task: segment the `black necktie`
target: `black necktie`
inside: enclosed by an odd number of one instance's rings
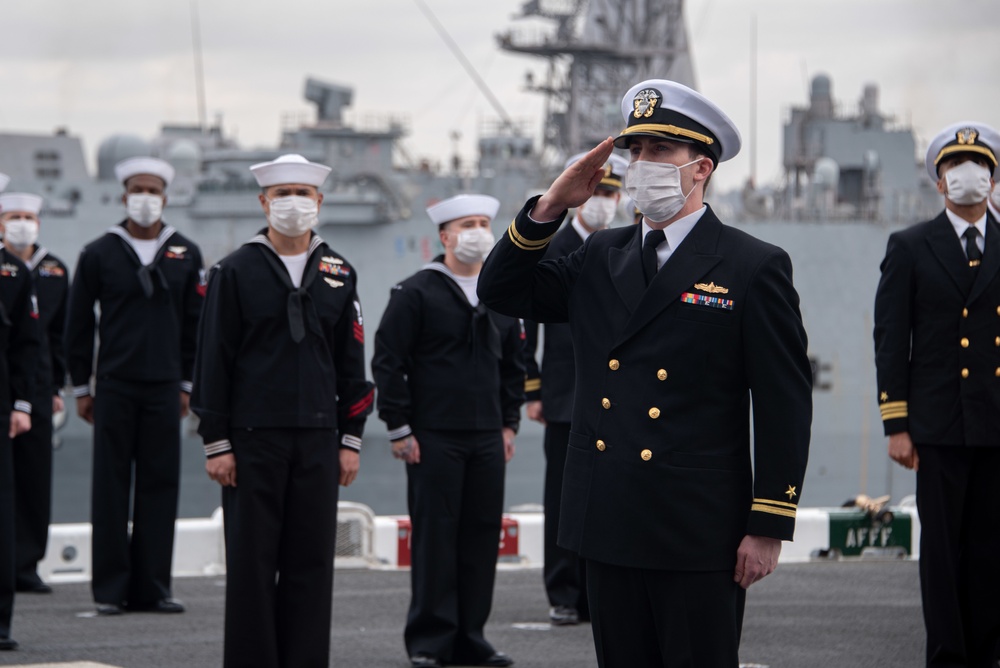
[[[657,256],[656,247],[665,240],[665,234],[663,230],[654,230],[648,232],[643,242],[642,253],[642,260],[643,270],[647,287],[650,283],[657,272]]]
[[[981,264],[982,254],[977,244],[978,229],[971,225],[966,230],[963,235],[965,239],[966,252],[969,262],[969,267],[976,268]]]

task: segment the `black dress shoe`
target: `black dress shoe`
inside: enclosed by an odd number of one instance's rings
[[[575,625],[579,623],[579,616],[576,609],[568,606],[557,606],[550,609],[549,616],[551,624],[555,626],[571,625]]]
[[[107,603],[99,603],[97,606],[97,614],[100,616],[116,616],[124,614],[125,610],[123,606],[117,604]]]
[[[126,606],[129,612],[147,612],[168,614],[185,613],[185,607],[180,601],[170,598],[166,598],[150,603],[138,603],[134,604],[130,603]]]
[[[8,651],[17,649],[18,643],[14,640],[10,638],[6,638],[0,637],[0,651]]]
[[[501,652],[495,652],[484,661],[478,664],[478,666],[499,667],[504,667],[513,665],[514,661],[511,657]]]
[[[410,657],[411,665],[412,668],[439,668],[443,666],[443,663],[436,657],[423,653],[419,653]]]
[[[48,594],[52,593],[52,588],[48,585],[39,579],[31,581],[18,581],[16,585],[16,591],[24,593],[44,594]]]

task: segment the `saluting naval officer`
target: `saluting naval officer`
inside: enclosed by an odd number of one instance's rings
[[[558,523],[564,469],[570,430],[575,382],[572,337],[569,326],[564,323],[545,324],[543,357],[540,366],[536,359],[539,325],[535,321],[525,320],[526,416],[545,425],[544,448],[546,463],[544,491],[544,555],[543,576],[550,608],[549,617],[552,625],[570,625],[589,619],[583,563],[575,553],[557,545]],[[569,225],[563,226],[548,245],[544,258],[555,259],[572,253],[593,233],[609,227],[615,218],[621,196],[622,180],[629,161],[613,153],[604,167],[604,173],[592,196],[578,208]],[[581,152],[566,161],[567,168],[587,154]]]
[[[205,443],[207,474],[222,486],[227,565],[224,664],[227,668],[292,668],[328,665],[339,485],[350,486],[358,473],[364,423],[372,409],[374,389],[365,376],[363,324],[356,270],[314,231],[323,197],[319,190],[331,169],[293,153],[250,168],[262,191],[258,197],[268,226],[211,269],[198,341],[193,408],[201,419],[199,431]]]
[[[746,588],[775,569],[782,540],[791,540],[807,457],[811,417],[810,369],[789,256],[782,250],[722,224],[704,200],[704,188],[719,162],[735,157],[742,141],[733,123],[715,104],[691,89],[669,80],[646,80],[632,87],[621,101],[626,127],[616,139],[608,138],[563,173],[542,196],[530,199],[486,260],[478,290],[484,303],[500,312],[544,322],[570,322],[576,366],[576,387],[564,478],[559,544],[586,559],[588,595],[598,662],[602,667],[661,666],[737,666]],[[642,224],[592,234],[578,251],[558,259],[542,259],[567,209],[588,200],[603,174],[602,168],[615,146],[628,149],[632,158],[625,177],[626,192],[643,214]],[[751,397],[753,408],[753,459],[751,464]]]
[[[134,157],[116,164],[114,173],[125,189],[122,199],[128,217],[81,251],[70,291],[66,325],[67,364],[79,416],[95,426],[91,504],[93,573],[91,586],[99,615],[117,615],[125,611],[184,612],[183,605],[171,597],[171,569],[180,472],[180,420],[188,413],[198,317],[201,309],[203,264],[199,247],[162,220],[166,190],[175,174],[170,164],[156,158]],[[95,368],[95,337],[100,341]],[[94,305],[101,309],[98,321]]]
[[[33,295],[30,271],[4,243],[0,245],[0,650],[15,650],[19,644],[10,636],[15,591],[16,573],[15,560],[15,501],[12,441],[31,430],[33,404],[40,351],[40,337],[37,306]],[[5,175],[0,173],[0,192],[4,189],[10,179]]]
[[[1000,450],[1000,226],[986,206],[1000,150],[1000,133],[984,123],[968,121],[948,126],[931,141],[926,156],[926,169],[944,198],[944,209],[936,218],[894,233],[889,238],[875,300],[875,344],[879,403],[891,459],[916,472],[917,500],[921,523],[920,570],[923,610],[927,637],[926,666],[994,667],[1000,634]]]
[[[482,261],[495,243],[489,225],[500,207],[496,198],[464,193],[430,206],[426,211],[437,228],[445,252],[421,270],[392,288],[389,302],[376,334],[372,366],[378,393],[379,417],[387,423],[394,456],[406,462],[409,511],[412,523],[411,601],[403,640],[414,667],[447,665],[508,666],[514,661],[487,642],[483,630],[491,609],[503,505],[505,464],[513,455],[524,391],[523,341],[520,321],[490,311],[477,299],[476,285]]]
[[[23,261],[31,274],[38,304],[41,347],[34,395],[32,429],[16,438],[13,445],[16,530],[16,589],[21,592],[50,593],[52,588],[42,581],[37,572],[37,564],[45,556],[51,513],[53,415],[65,409],[62,395],[66,372],[63,335],[69,286],[68,270],[62,261],[37,244],[43,199],[37,195],[25,193],[5,193],[0,196],[0,226],[5,246]]]

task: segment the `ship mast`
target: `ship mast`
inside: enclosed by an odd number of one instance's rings
[[[525,87],[546,97],[547,118],[543,136],[543,150],[560,158],[592,146],[604,138],[621,130],[620,100],[624,92],[635,83],[646,78],[666,78],[694,87],[695,79],[683,13],[683,0],[529,0],[522,5],[518,19],[541,19],[555,23],[554,32],[540,35],[511,30],[497,36],[500,47],[507,51],[544,59],[547,63],[545,74],[539,78],[529,71]]]

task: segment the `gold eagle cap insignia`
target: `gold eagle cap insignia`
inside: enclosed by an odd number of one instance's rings
[[[978,132],[973,128],[964,128],[957,131],[956,136],[957,143],[961,145],[975,145],[978,136]]]
[[[344,283],[324,276],[324,281],[332,287],[336,288],[343,287]]]
[[[721,286],[716,286],[713,281],[709,283],[698,283],[694,285],[694,289],[704,291],[713,294],[728,294],[729,289]]]
[[[633,101],[634,110],[633,114],[634,118],[638,119],[643,117],[648,118],[652,116],[660,97],[658,91],[654,89],[644,89],[636,94]]]

